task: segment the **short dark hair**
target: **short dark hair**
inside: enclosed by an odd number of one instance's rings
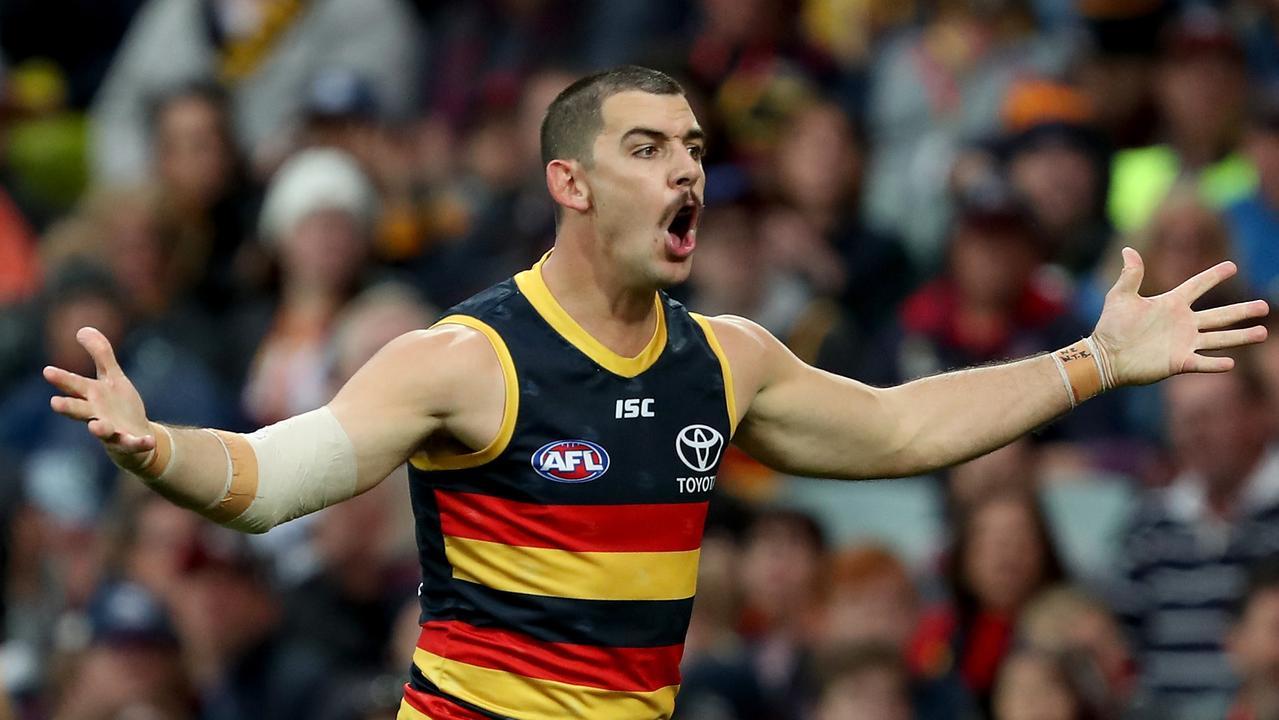
[[[574,159],[589,164],[592,160],[592,143],[603,127],[602,105],[607,98],[622,92],[637,91],[661,95],[684,95],[681,85],[665,73],[641,66],[625,65],[587,76],[578,80],[561,92],[549,106],[541,126],[540,139],[543,166],[556,159]]]

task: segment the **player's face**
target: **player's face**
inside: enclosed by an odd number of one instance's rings
[[[703,134],[684,96],[628,91],[608,97],[602,105],[603,130],[594,142],[594,162],[587,175],[591,193],[592,213],[604,250],[633,283],[664,287],[684,281],[690,272],[705,184],[701,161],[704,148]]]

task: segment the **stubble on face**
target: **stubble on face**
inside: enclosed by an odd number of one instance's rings
[[[698,160],[677,156],[701,145],[701,130],[685,98],[680,95],[657,95],[633,90],[608,97],[601,107],[603,126],[593,145],[593,159],[582,168],[592,197],[590,211],[602,252],[610,257],[627,284],[665,287],[685,281],[692,267],[692,256],[672,260],[666,249],[666,230],[680,206],[691,199],[700,208],[706,182]],[[679,183],[679,177],[691,178],[691,182]]]

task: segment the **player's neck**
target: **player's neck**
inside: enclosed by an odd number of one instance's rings
[[[542,278],[551,294],[564,310],[586,331],[605,346],[623,356],[633,356],[642,351],[656,330],[656,306],[653,299],[657,289],[628,287],[616,273],[609,273],[610,263],[594,250],[594,245],[560,237],[554,250],[541,267]]]

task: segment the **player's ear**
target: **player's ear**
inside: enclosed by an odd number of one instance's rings
[[[549,191],[556,203],[567,208],[583,212],[590,208],[590,192],[582,172],[582,167],[577,161],[556,159],[550,162],[546,168],[546,178]]]

